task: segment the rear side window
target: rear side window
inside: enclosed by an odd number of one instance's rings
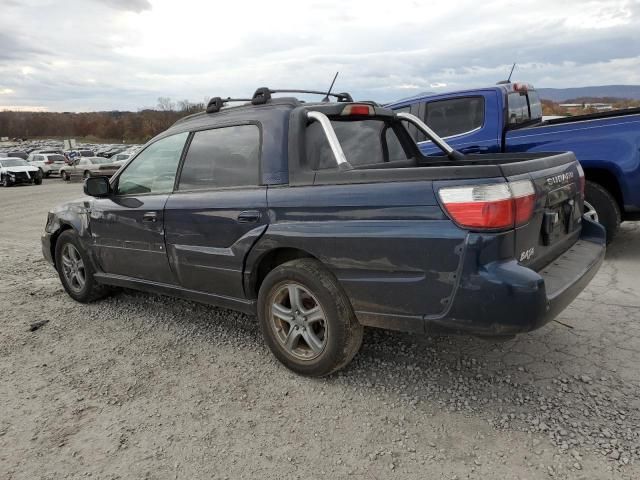
[[[348,162],[354,167],[377,164],[401,160],[405,160],[409,158],[402,145],[395,128],[404,128],[399,126],[394,127],[390,124],[382,120],[370,120],[346,121],[332,120],[332,125]],[[320,123],[314,122],[307,127],[306,134],[306,152],[303,167],[313,170],[336,168],[336,161]]]
[[[468,97],[437,101],[427,103],[425,115],[425,123],[441,137],[448,137],[456,135],[464,134],[481,127],[484,123],[484,97]]]
[[[49,160],[56,162],[64,161],[64,157],[61,155],[49,155],[47,156]]]
[[[182,170],[178,186],[178,190],[186,190],[225,187],[259,185],[260,181],[259,174],[260,131],[256,125],[242,125],[195,132],[189,147]]]

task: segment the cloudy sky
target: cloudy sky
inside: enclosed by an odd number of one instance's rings
[[[516,1],[438,0],[265,1],[157,0],[0,0],[0,109],[16,107],[56,111],[129,110],[155,106],[159,96],[200,101],[211,96],[250,95],[257,86],[326,89],[335,71],[341,71],[336,90],[352,92],[356,98],[388,101],[422,92],[490,84],[506,77],[512,61],[518,63],[513,79],[526,80],[542,88],[612,84],[640,84],[640,0],[520,0]]]

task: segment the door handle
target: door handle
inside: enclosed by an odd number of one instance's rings
[[[243,211],[239,213],[237,218],[238,222],[243,223],[254,223],[259,221],[261,217],[261,213],[256,210],[246,210],[248,211]]]
[[[155,212],[145,212],[143,215],[143,221],[146,222],[156,222],[157,220],[157,213]]]
[[[460,149],[461,154],[462,153],[485,153],[489,151],[489,147],[483,146],[470,146]]]

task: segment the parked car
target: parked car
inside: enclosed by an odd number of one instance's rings
[[[271,98],[274,90],[257,90],[250,104],[220,110],[224,100],[215,97],[203,113],[184,118],[159,135],[110,180],[95,176],[84,181],[87,197],[58,206],[49,213],[42,241],[44,257],[56,267],[67,294],[81,303],[103,298],[110,286],[127,287],[190,299],[257,315],[266,342],[276,357],[293,371],[310,376],[327,375],[345,366],[360,348],[364,325],[424,334],[428,332],[466,333],[495,337],[528,332],[549,322],[575,298],[597,272],[605,253],[605,228],[583,217],[583,171],[572,153],[500,153],[466,156],[453,149],[417,117],[368,103],[353,103],[347,94],[339,94],[337,103],[306,103],[293,98]],[[440,156],[423,156],[404,126],[418,129],[443,150]]]
[[[5,188],[16,184],[27,183],[32,183],[38,185],[42,184],[42,174],[39,169],[20,158],[0,158],[0,182]]]
[[[93,175],[101,175],[112,176],[122,165],[114,163],[109,159],[101,157],[79,157],[74,159],[71,164],[61,167],[59,172],[62,179],[68,181],[74,176],[82,177],[86,179]]]
[[[28,154],[24,152],[20,151],[8,151],[6,157],[11,158],[20,158],[24,160],[28,159]]]
[[[44,177],[48,177],[53,173],[58,173],[62,167],[66,165],[65,157],[61,154],[55,154],[31,153],[27,160],[30,164],[40,169]]]
[[[609,242],[615,235],[622,220],[640,220],[640,154],[637,147],[640,143],[640,108],[553,119],[543,122],[541,101],[535,89],[527,83],[502,83],[492,87],[418,96],[388,105],[396,111],[410,112],[426,121],[434,131],[446,139],[454,147],[465,153],[572,151],[581,163],[586,175],[586,209],[589,216],[606,227]],[[438,155],[438,148],[422,134],[412,128],[412,134],[424,155]]]
[[[114,163],[121,165],[127,162],[133,155],[134,154],[124,153],[120,153],[112,156],[111,159]]]

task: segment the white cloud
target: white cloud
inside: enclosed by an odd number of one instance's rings
[[[336,70],[341,72],[335,89],[352,92],[355,97],[386,101],[406,95],[407,90],[452,89],[495,83],[507,76],[512,62],[519,62],[513,78],[528,81],[540,87],[553,87],[640,83],[640,9],[636,1],[520,0],[515,7],[509,0],[496,0],[479,4],[472,0],[418,2],[414,0],[397,0],[393,2],[349,1],[277,1],[269,3],[239,0],[225,3],[190,0],[134,0],[67,0],[62,8],[55,0],[27,0],[4,7],[0,23],[0,40],[9,47],[0,52],[0,77],[12,103],[44,105],[52,110],[129,109],[154,105],[158,96],[199,101],[208,96],[249,95],[259,86],[310,88],[326,88]]]

